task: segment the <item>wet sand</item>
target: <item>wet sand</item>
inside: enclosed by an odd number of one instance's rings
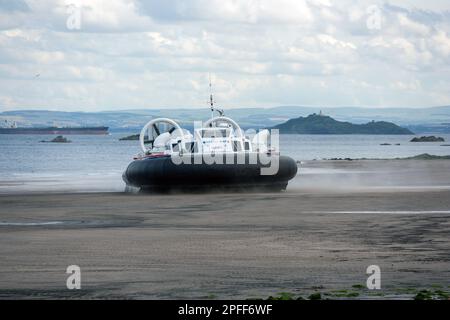
[[[356,284],[366,284],[366,267],[375,264],[380,266],[382,274],[382,293],[395,294],[402,288],[427,288],[434,285],[450,286],[450,161],[315,161],[304,163],[299,175],[285,193],[154,195],[115,193],[93,193],[0,195],[0,298],[129,298],[133,299],[224,298],[262,298],[285,291],[301,294],[338,289],[347,289]],[[82,290],[66,290],[66,266],[75,264],[81,267]]]

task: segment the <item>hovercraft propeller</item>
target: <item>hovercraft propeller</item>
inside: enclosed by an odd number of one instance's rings
[[[140,136],[140,142],[141,148],[145,154],[147,153],[154,147],[158,137],[162,138],[163,135],[168,138],[173,133],[177,130],[180,136],[181,145],[184,146],[184,138],[183,131],[176,121],[168,118],[158,118],[150,121],[145,125],[141,131]]]

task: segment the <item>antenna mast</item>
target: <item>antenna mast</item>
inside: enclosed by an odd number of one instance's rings
[[[214,101],[212,91],[211,74],[209,74],[209,81],[210,97],[210,101],[209,101],[211,112],[211,118],[214,118],[214,111],[216,111],[218,112],[220,116],[222,116],[224,115],[224,111],[220,109],[216,109],[214,106]]]
[[[210,98],[210,102],[211,114],[211,118],[215,117],[214,116],[214,103],[212,91],[211,74],[209,74],[209,82]]]

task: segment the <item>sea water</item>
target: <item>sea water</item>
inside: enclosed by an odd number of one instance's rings
[[[134,155],[140,152],[139,141],[119,141],[119,138],[133,133],[113,133],[109,135],[92,136],[86,135],[70,135],[66,136],[72,143],[45,143],[39,141],[52,139],[55,135],[8,135],[0,134],[0,193],[31,192],[51,191],[55,192],[76,191],[86,192],[95,191],[122,191],[124,187],[121,175]],[[424,153],[436,155],[450,155],[450,146],[441,146],[450,142],[450,135],[440,135],[448,142],[426,143],[415,143],[409,142],[413,136],[405,135],[280,135],[280,148],[281,154],[290,156],[296,160],[305,160],[339,158],[399,158],[413,156]],[[386,143],[391,145],[380,145]]]

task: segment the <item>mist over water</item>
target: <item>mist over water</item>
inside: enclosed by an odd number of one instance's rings
[[[107,191],[123,191],[124,185],[121,177],[122,173],[140,149],[138,141],[118,141],[120,137],[128,135],[128,133],[115,133],[105,136],[67,135],[71,143],[41,143],[40,140],[50,140],[55,136],[49,135],[0,135],[0,193],[40,192],[44,191],[59,192],[73,191],[82,192]],[[450,147],[440,146],[446,143],[410,143],[411,136],[387,135],[280,135],[280,149],[282,154],[290,156],[296,160],[307,160],[331,158],[388,158],[407,157],[425,153],[437,155],[450,155]],[[290,185],[290,189],[310,187],[325,188],[360,188],[365,186],[410,185],[406,176],[425,185],[432,180],[440,180],[439,174],[428,172],[427,166],[423,165],[420,169],[414,168],[409,170],[404,161],[394,170],[377,166],[336,166],[331,164],[316,166],[308,160],[308,165],[300,167],[299,173],[306,179],[296,179]],[[446,139],[450,143],[450,135],[440,135]],[[390,143],[390,146],[381,146],[382,143]]]
[[[433,160],[429,161],[419,160],[386,160],[380,161],[365,160],[361,161],[310,161],[302,162],[296,179],[292,180],[289,184],[288,192],[314,192],[321,191],[332,192],[397,191],[415,191],[435,189],[435,190],[450,189],[450,161],[446,160]]]

